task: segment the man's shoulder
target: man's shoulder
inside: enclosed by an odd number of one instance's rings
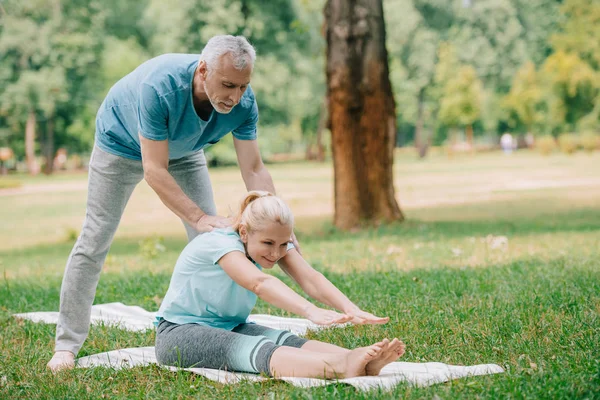
[[[138,67],[141,77],[140,82],[153,87],[160,93],[171,90],[175,90],[179,88],[188,88],[199,59],[199,54],[193,54],[167,53],[153,58]]]

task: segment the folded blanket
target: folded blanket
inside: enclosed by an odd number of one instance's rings
[[[91,315],[91,323],[109,325],[123,329],[133,331],[143,331],[149,329],[154,329],[155,312],[150,312],[138,306],[128,306],[119,302],[96,305],[92,306]],[[325,327],[317,325],[306,319],[280,317],[261,314],[253,314],[248,317],[248,322],[252,322],[275,329],[287,330],[297,335],[302,335],[306,334],[307,330],[319,330]],[[42,322],[52,324],[57,324],[59,312],[29,312],[31,313],[14,314],[15,317],[30,320],[34,322]]]
[[[505,371],[497,364],[485,364],[470,366],[457,366],[434,362],[421,363],[395,362],[384,367],[379,376],[349,378],[336,381],[349,384],[361,390],[368,390],[376,388],[391,389],[401,381],[417,386],[426,386],[464,377],[500,373]],[[155,314],[136,306],[126,306],[119,302],[92,306],[92,323],[112,325],[132,331],[139,331],[153,328],[152,324]],[[115,350],[77,359],[77,366],[84,368],[92,367],[129,368],[148,365],[156,363],[154,347],[144,347]],[[315,330],[324,328],[304,319],[275,317],[268,315],[251,315],[248,320],[276,329],[285,329],[297,334],[305,334],[307,330]],[[225,384],[247,381],[261,381],[269,378],[254,374],[232,372],[203,368],[183,368],[185,370]],[[35,322],[56,323],[58,319],[58,312],[32,312],[34,313],[14,314],[18,318],[27,319]],[[322,386],[335,382],[330,380],[306,378],[285,377],[280,379],[300,387]],[[176,371],[177,367],[164,367]]]

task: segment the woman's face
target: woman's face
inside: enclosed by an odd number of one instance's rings
[[[240,228],[240,237],[245,245],[247,254],[257,263],[264,268],[272,268],[277,262],[281,258],[286,255],[288,243],[291,241],[292,227],[275,223],[260,230],[255,230],[249,233],[243,224]]]

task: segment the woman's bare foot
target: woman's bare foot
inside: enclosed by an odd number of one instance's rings
[[[69,351],[56,351],[53,356],[51,360],[48,362],[47,367],[54,373],[62,370],[74,368],[75,362],[75,358],[74,354]]]
[[[380,372],[383,367],[390,363],[395,361],[404,354],[405,350],[405,344],[401,341],[395,338],[390,343],[388,339],[383,339],[386,345],[383,349],[378,357],[367,363],[366,368],[366,374],[369,376],[377,376]]]
[[[366,375],[366,367],[368,363],[380,357],[383,349],[383,341],[370,346],[357,348],[351,351],[346,355],[344,371],[339,378],[348,378]]]

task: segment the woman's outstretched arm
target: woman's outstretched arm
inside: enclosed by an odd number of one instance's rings
[[[233,251],[225,255],[219,259],[218,263],[225,272],[238,284],[246,289],[255,293],[258,297],[272,305],[308,319],[317,324],[324,325],[344,323],[350,321],[353,317],[333,311],[321,308],[311,303],[295,292],[276,277],[264,273],[249,261],[243,253],[237,251]]]
[[[300,286],[309,296],[318,301],[353,317],[351,322],[361,324],[365,323],[370,324],[383,324],[389,322],[389,317],[378,317],[370,313],[363,311],[356,305],[322,274],[311,267],[298,252],[292,249],[278,262],[283,271],[296,281]]]

